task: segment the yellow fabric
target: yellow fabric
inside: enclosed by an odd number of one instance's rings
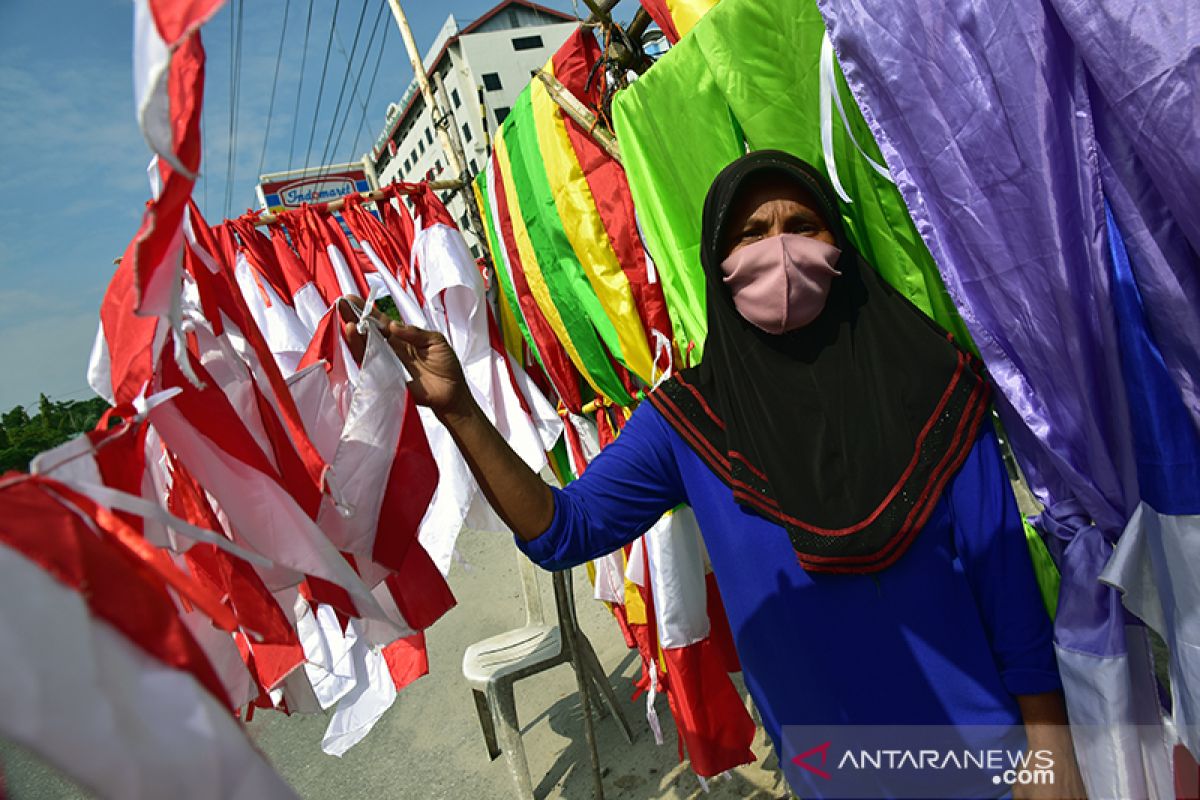
[[[599,395],[600,390],[593,381],[570,337],[556,307],[552,302],[549,291],[541,271],[520,210],[519,201],[512,177],[508,150],[503,136],[497,135],[494,145],[498,171],[503,182],[515,242],[521,262],[522,271],[529,286],[530,292],[558,340],[577,369]]]
[[[518,364],[524,364],[523,354],[524,354],[523,339],[519,324],[509,303],[505,301],[502,292],[500,300],[497,304],[499,311],[498,325],[506,352],[516,359]],[[484,224],[487,244],[492,253],[492,282],[499,282],[501,278],[495,273],[505,268],[498,262],[504,255],[494,251],[498,243],[492,241],[488,225]],[[472,189],[475,194],[478,208],[491,210],[489,202],[482,196],[479,182],[472,182]]]
[[[704,14],[717,4],[718,0],[667,0],[667,5],[680,38],[685,36]]]
[[[625,365],[647,384],[653,380],[653,361],[628,280],[613,249],[585,175],[572,145],[562,112],[541,82],[533,81],[530,86],[533,115],[538,142],[546,174],[563,228],[591,286],[615,330]],[[553,74],[553,65],[549,62],[545,68]]]

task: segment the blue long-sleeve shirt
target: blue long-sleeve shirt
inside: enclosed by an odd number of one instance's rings
[[[548,569],[566,568],[606,554],[637,538],[668,509],[685,502],[695,510],[743,666],[745,683],[778,750],[782,725],[1020,725],[1015,696],[1061,689],[1051,640],[1052,629],[1037,588],[1018,512],[993,431],[985,429],[907,553],[885,571],[864,575],[814,574],[801,569],[785,530],[735,503],[731,492],[648,402],[641,404],[615,442],[602,451],[579,480],[554,493],[555,517],[545,534],[517,545],[535,562]]]

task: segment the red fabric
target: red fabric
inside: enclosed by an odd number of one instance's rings
[[[137,301],[134,288],[135,241],[127,249],[105,293],[100,310],[101,324],[108,351],[110,375],[113,396],[118,404],[132,402],[152,376],[154,357],[151,349],[159,321],[153,317],[136,316],[134,311]]]
[[[643,0],[642,6],[662,31],[672,45],[678,42],[680,37],[669,8],[667,0]]]
[[[310,602],[315,614],[316,605],[321,604],[330,606],[334,611],[344,635],[350,618],[356,618],[360,615],[350,595],[342,587],[317,577],[308,575],[299,587],[299,594]]]
[[[750,749],[756,730],[755,725],[722,663],[722,655],[708,638],[691,646],[663,650],[669,677],[668,696],[672,713],[694,771],[702,777],[711,777],[734,767],[757,760]]]
[[[228,709],[232,705],[214,669],[183,623],[167,587],[182,589],[202,610],[215,610],[215,621],[232,630],[233,621],[219,601],[111,514],[86,498],[47,478],[31,477],[0,488],[0,513],[6,523],[0,527],[0,542],[42,567],[62,584],[80,592],[91,613],[111,625],[142,650],[170,667],[190,673]],[[104,536],[98,536],[77,513],[63,504],[59,497],[94,521]]]
[[[219,333],[220,313],[210,316],[210,308],[215,307],[225,314],[244,336],[258,362],[254,371],[256,377],[265,377],[273,398],[272,407],[281,417],[288,436],[304,465],[308,480],[321,492],[326,465],[308,436],[296,405],[278,365],[241,294],[233,285],[232,272],[228,265],[218,265],[224,268],[218,274],[212,274],[201,264],[192,269],[206,317],[213,326],[214,333]],[[190,221],[199,243],[212,239],[211,232],[194,206]],[[217,250],[205,247],[206,252],[213,255]],[[185,385],[185,395],[191,385]]]
[[[429,673],[429,666],[425,637],[422,631],[411,636],[400,639],[383,648],[383,654],[396,689],[401,690],[418,678]]]
[[[1200,767],[1183,744],[1177,744],[1174,749],[1174,770],[1176,793],[1177,800],[1200,800]]]
[[[647,336],[656,328],[670,341],[672,329],[661,282],[650,282],[648,258],[638,231],[631,192],[622,166],[601,147],[582,126],[563,113],[570,141],[581,166],[610,242],[630,286],[638,313]],[[594,77],[590,89],[587,85],[589,75],[603,54],[592,33],[580,29],[570,36],[552,58],[556,78],[595,112],[602,107],[603,79]],[[656,352],[655,342],[650,340],[651,354]],[[660,369],[666,369],[666,363],[659,365]]]
[[[500,229],[500,239],[508,254],[508,262],[515,266],[511,271],[515,291],[521,311],[536,346],[540,360],[557,393],[568,410],[579,414],[582,406],[576,369],[534,299],[523,272],[519,267],[521,260],[516,248],[512,223],[502,180],[496,180],[493,186],[496,198],[496,216]],[[501,170],[493,152],[494,173],[499,176]]]
[[[649,633],[652,638],[654,650],[661,652],[666,665],[665,690],[680,739],[681,750],[685,750],[695,772],[702,777],[711,777],[733,768],[756,760],[750,749],[756,727],[726,669],[728,656],[711,637],[682,648],[660,648],[653,594],[648,584],[640,588],[646,607]],[[643,557],[648,560],[643,539]]]
[[[303,287],[313,282],[314,278],[311,268],[306,267],[301,261],[287,239],[287,234],[281,224],[277,223],[271,226],[271,233],[270,242],[287,288],[287,295],[293,298]]]
[[[489,336],[489,342],[496,358],[503,364],[510,384],[522,410],[526,415],[532,417],[533,413],[525,396],[519,386],[503,341],[501,333],[490,304],[485,304]]]
[[[322,208],[314,213],[322,224],[326,242],[333,245],[342,255],[360,296],[365,298],[369,290],[359,257],[360,251],[354,248],[338,220],[332,214]]]
[[[402,285],[407,285],[410,272],[409,257],[411,249],[411,238],[407,247],[401,247],[401,240],[372,214],[364,208],[364,202],[359,195],[347,196],[341,215],[349,228],[359,241],[368,243],[386,267],[395,275]],[[391,208],[390,203],[384,199],[377,204]]]
[[[150,308],[145,306],[148,290],[153,286],[161,289],[168,277],[165,273],[178,269],[174,255],[183,244],[182,224],[201,159],[200,118],[204,87],[205,53],[197,30],[176,39],[168,68],[167,87],[173,155],[190,175],[180,172],[161,159],[158,164],[162,186],[160,195],[147,205],[142,224],[131,246],[135,279],[136,307],[139,314],[166,314],[169,296],[159,291],[154,299],[163,307]],[[184,14],[169,15],[163,19],[186,20]],[[189,24],[197,26],[203,21],[196,17]],[[175,30],[173,21],[167,28]]]
[[[280,212],[279,219],[286,229],[299,255],[300,262],[307,266],[307,272],[312,275],[312,281],[321,297],[327,305],[332,305],[342,292],[326,249],[327,242],[321,225],[314,211],[305,203],[299,210],[287,210]]]
[[[291,306],[293,293],[290,288],[272,241],[258,230],[251,217],[243,217],[226,223],[223,227],[230,228],[235,231],[242,244],[242,249],[248,263],[254,272],[256,281],[265,281],[280,299]]]
[[[412,550],[424,551],[417,540],[421,521],[435,492],[439,478],[438,466],[430,448],[415,402],[410,395],[406,398],[403,420],[379,515],[379,522],[371,560],[394,571],[400,571]]]
[[[147,4],[160,36],[168,45],[174,44],[182,37],[195,31],[212,17],[223,4],[225,0],[147,0]]]
[[[457,230],[458,226],[448,210],[426,182],[418,184],[408,184],[404,185],[413,203],[413,217],[420,219],[421,229],[426,229],[438,224],[443,224]]]
[[[294,669],[304,661],[304,654],[292,624],[258,574],[249,564],[222,551],[213,545],[199,543],[190,548],[184,557],[194,575],[224,595],[226,604],[235,614],[240,628],[251,633],[255,639],[250,647],[254,655],[252,668],[259,683],[266,690],[272,690]],[[167,505],[172,514],[193,524],[219,533],[223,530],[207,497],[195,479],[179,462],[172,457],[172,483]]]

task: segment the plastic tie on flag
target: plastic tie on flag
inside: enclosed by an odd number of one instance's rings
[[[655,740],[656,745],[661,746],[664,742],[659,716],[654,704],[659,691],[657,668],[655,661],[651,658],[649,665],[650,686],[647,695],[647,705],[646,718]]]
[[[321,491],[328,494],[338,514],[344,519],[348,519],[354,515],[356,509],[353,504],[347,503],[344,499],[345,495],[341,488],[340,483],[335,480],[333,466],[326,465],[321,474],[320,485]]]
[[[887,168],[870,157],[860,145],[851,128],[841,94],[838,89],[836,77],[836,63],[831,40],[826,30],[822,40],[819,61],[819,103],[822,150],[830,182],[842,201],[848,204],[854,203],[841,183],[837,168],[833,145],[833,105],[836,101],[838,112],[849,140],[874,171],[888,181],[892,180]]]
[[[370,287],[367,297],[364,302],[363,308],[359,312],[359,319],[357,325],[357,330],[359,334],[366,335],[369,326],[373,322],[377,329],[382,329],[382,325],[371,315],[379,294],[379,286],[376,284]]]

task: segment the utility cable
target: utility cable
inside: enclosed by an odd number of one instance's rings
[[[320,164],[324,166],[328,165],[329,152],[342,108],[342,104],[353,67],[353,60],[356,55],[367,8],[367,4],[364,2],[357,25],[354,39],[349,54],[346,53],[341,41],[340,34],[337,38],[339,47],[346,61],[346,66],[325,144],[322,150]],[[377,21],[385,7],[381,2],[377,16]]]
[[[330,159],[334,158],[340,148],[347,124],[353,113],[353,102],[357,101],[364,110],[366,105],[358,98],[358,88],[373,46],[375,37],[379,29],[385,7],[381,4],[372,32],[365,49],[364,55],[354,82],[351,93],[351,100],[348,105],[346,114],[341,119],[336,138],[333,142],[330,154]],[[391,26],[384,26],[385,32]]]
[[[359,130],[354,141],[353,150],[357,154],[361,138],[366,131],[366,120],[370,103],[372,99],[377,77],[379,73],[383,54],[386,48],[392,25],[385,25],[383,36],[379,47],[375,66],[373,70],[372,78],[367,90],[366,99],[362,104],[362,113],[359,124]]]
[[[311,152],[316,130],[323,93],[323,89],[328,67],[329,58],[332,48],[333,35],[336,23],[340,0],[335,0],[335,4],[331,22],[329,34],[322,68],[320,85],[318,90],[316,107],[314,111],[309,141],[305,153],[305,162],[307,166],[311,158]]]
[[[312,16],[313,0],[309,0],[303,47],[302,48],[302,58],[300,68],[300,78],[297,89],[295,105],[292,121],[292,131],[287,165],[289,170],[293,170],[293,162],[296,131],[299,125],[299,109],[304,77],[304,73]]]
[[[281,59],[289,13],[291,0],[286,0],[285,9],[278,47],[266,124],[262,147],[256,177],[261,177],[268,145],[279,74]]]

